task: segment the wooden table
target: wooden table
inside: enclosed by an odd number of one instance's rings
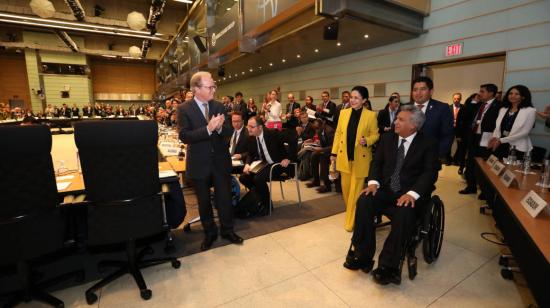
[[[85,187],[83,177],[81,173],[77,171],[72,172],[63,174],[62,176],[72,175],[75,176],[71,179],[57,181],[60,182],[72,182],[66,189],[57,191],[62,195],[73,194],[83,193],[85,191]],[[172,166],[169,162],[159,162],[159,171],[165,171],[172,170],[178,172]]]
[[[539,178],[539,174],[524,175],[520,172],[516,172],[517,167],[506,167],[513,170],[519,185],[508,189],[496,174],[492,172],[490,166],[480,158],[476,158],[477,164],[487,182],[488,189],[494,189],[494,198],[492,202],[493,216],[520,268],[525,277],[528,284],[540,307],[550,307],[550,292],[548,292],[550,283],[550,214],[548,209],[543,210],[535,219],[521,206],[521,201],[530,190],[534,191],[541,197],[550,204],[550,192],[535,185]],[[489,192],[490,196],[493,192]]]

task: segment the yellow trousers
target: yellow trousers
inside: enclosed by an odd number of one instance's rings
[[[365,177],[356,177],[354,169],[353,162],[349,162],[350,166],[351,173],[340,172],[343,199],[346,206],[345,226],[345,230],[349,232],[353,231],[355,216],[356,203],[359,197],[361,191],[364,187]]]

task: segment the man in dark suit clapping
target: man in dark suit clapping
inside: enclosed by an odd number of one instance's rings
[[[405,242],[411,235],[414,230],[417,213],[421,213],[429,198],[436,182],[439,168],[437,141],[419,131],[425,120],[425,116],[417,107],[410,105],[402,106],[395,122],[395,133],[383,134],[370,167],[367,186],[362,192],[357,202],[355,218],[355,227],[352,239],[352,243],[343,267],[353,270],[361,269],[368,273],[373,267],[374,263],[373,258],[376,250],[375,223],[375,217],[382,214],[386,214],[392,217],[390,233],[385,242],[378,261],[378,268],[372,272],[376,282],[382,284],[394,283],[399,284],[401,280],[399,268]]]
[[[221,103],[213,100],[216,86],[209,72],[198,72],[193,75],[190,81],[191,88],[194,93],[194,99],[179,105],[177,111],[178,116],[179,137],[181,141],[187,145],[186,166],[186,177],[193,182],[199,205],[199,213],[205,234],[205,238],[201,246],[202,251],[209,249],[218,236],[218,229],[214,221],[209,187],[214,186],[215,194],[215,201],[221,226],[221,236],[233,243],[241,244],[244,240],[233,231],[233,208],[231,202],[230,173],[232,169],[231,159],[229,154],[227,140],[232,134],[232,129],[225,120],[224,107]]]

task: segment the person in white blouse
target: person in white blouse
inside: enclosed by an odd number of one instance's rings
[[[282,107],[280,103],[277,99],[278,98],[278,94],[277,90],[271,90],[268,97],[269,101],[264,107],[265,116],[266,120],[266,127],[272,129],[276,129],[280,131],[282,130],[282,123],[281,119],[282,111]]]
[[[493,138],[489,141],[488,148],[492,150],[496,156],[500,158],[507,157],[511,147],[515,146],[517,158],[522,159],[524,153],[528,152],[532,149],[532,145],[529,134],[534,126],[536,115],[536,110],[533,106],[531,99],[531,94],[528,88],[522,85],[515,85],[508,89],[504,97],[503,106],[499,111],[495,129],[493,133]]]

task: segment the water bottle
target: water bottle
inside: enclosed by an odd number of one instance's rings
[[[550,188],[550,159],[545,159],[543,168],[541,172],[541,177],[539,183],[536,184],[544,188]]]
[[[516,150],[515,146],[512,146],[509,151],[508,158],[508,164],[512,166],[514,166],[516,163]]]
[[[329,169],[329,180],[334,181],[339,178],[339,173],[336,169],[336,161],[332,161],[330,166]]]
[[[524,157],[523,164],[523,174],[528,174],[530,173],[531,157],[531,151],[527,151]]]

